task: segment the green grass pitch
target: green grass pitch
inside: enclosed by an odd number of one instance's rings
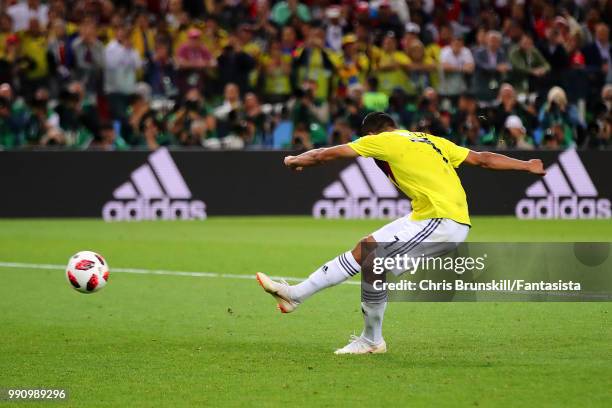
[[[272,299],[261,291],[255,280],[112,273],[112,267],[124,267],[253,275],[260,270],[274,275],[303,277],[385,222],[379,221],[314,220],[309,218],[213,218],[203,222],[155,222],[106,224],[95,220],[0,220],[0,261],[39,264],[65,264],[72,253],[89,248],[103,254],[112,266],[108,288],[94,295],[82,295],[70,289],[61,270],[0,268],[0,387],[68,387],[70,400],[53,406],[137,407],[162,406],[368,406],[569,406],[612,406],[612,304],[604,303],[396,303],[388,306],[384,332],[390,350],[386,355],[334,356],[332,350],[345,344],[349,335],[362,329],[358,285],[339,285],[311,299],[292,315],[279,315]],[[612,241],[612,224],[608,221],[519,221],[512,218],[480,218],[475,218],[470,241]],[[41,405],[18,403],[20,407]]]

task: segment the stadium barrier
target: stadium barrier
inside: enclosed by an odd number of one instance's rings
[[[340,162],[294,174],[285,168],[281,161],[287,152],[269,151],[170,151],[163,148],[154,152],[38,151],[14,151],[0,152],[0,183],[2,190],[0,217],[102,217],[108,221],[162,219],[202,219],[212,215],[310,215],[323,218],[339,218],[395,217],[410,212],[410,203],[382,174],[371,159]],[[545,178],[517,172],[496,172],[462,166],[459,170],[468,198],[471,215],[514,215],[522,218],[611,218],[612,185],[610,175],[612,152],[567,150],[563,152],[539,151],[505,152],[517,158],[542,158],[549,172]]]

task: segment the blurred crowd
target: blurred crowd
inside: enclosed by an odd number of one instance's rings
[[[326,1],[223,0],[0,0],[0,149],[40,147],[118,150],[136,147],[154,149],[162,145],[211,149],[306,148],[344,143],[358,137],[361,120],[371,111],[388,111],[403,128],[435,134],[465,146],[488,146],[517,149],[582,147],[599,149],[612,147],[612,49],[610,43],[611,1],[601,0],[432,0]]]

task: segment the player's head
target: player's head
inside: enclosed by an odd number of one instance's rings
[[[364,119],[361,126],[361,135],[371,135],[397,129],[397,125],[391,116],[383,112],[372,112],[367,115]]]

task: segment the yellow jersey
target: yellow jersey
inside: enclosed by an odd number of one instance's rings
[[[469,153],[469,149],[458,146],[449,140],[423,133],[398,130],[362,137],[348,144],[359,156],[374,158],[378,166],[400,190],[410,198],[413,210],[410,219],[419,220],[434,218],[448,218],[460,223],[470,225],[466,195],[455,169],[463,162]]]

